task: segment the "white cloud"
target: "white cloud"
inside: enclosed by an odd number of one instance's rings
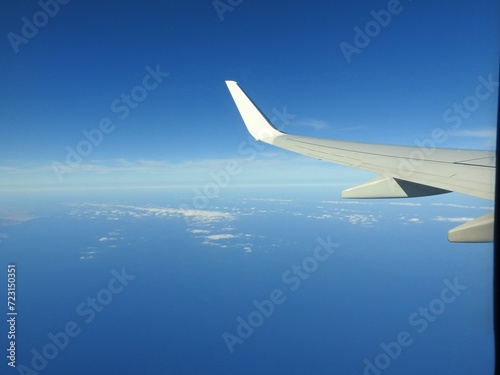
[[[420,218],[416,217],[411,217],[409,218],[405,215],[401,215],[398,219],[404,222],[403,224],[409,224],[407,223],[418,224],[422,224],[423,222]]]
[[[496,138],[496,129],[494,128],[484,128],[482,129],[466,129],[451,131],[447,132],[447,134],[451,136],[462,137],[486,138]]]
[[[458,208],[468,208],[475,209],[478,207],[473,206],[469,206],[457,204],[447,203],[432,203],[433,206],[442,206]]]
[[[0,233],[0,243],[2,243],[2,240],[7,238],[10,236],[6,233]]]
[[[156,216],[157,217],[185,217],[197,221],[230,220],[234,220],[235,216],[230,213],[221,211],[209,210],[204,210],[177,208],[146,207],[127,205],[116,205],[100,204],[86,203],[84,204],[74,204],[71,206],[91,207],[95,207],[95,210],[87,211],[85,213],[97,216],[109,216],[113,217],[122,216],[129,216],[140,219],[140,218]],[[75,216],[78,212],[74,212]]]
[[[496,129],[493,127],[487,127],[479,129],[465,129],[457,130],[446,132],[446,134],[452,138],[461,138],[459,143],[463,145],[459,147],[464,147],[464,142],[468,142],[468,148],[479,149],[486,149],[493,150],[496,146]]]
[[[439,216],[434,218],[431,220],[446,222],[465,222],[473,220],[475,218],[465,217],[447,217]]]
[[[257,201],[272,202],[276,202],[291,203],[294,201],[290,199],[286,199],[268,198],[245,198],[242,200],[247,201]]]
[[[240,211],[226,212],[232,208],[225,208],[226,211],[218,210],[206,210],[183,208],[159,207],[126,205],[110,204],[82,203],[84,204],[69,204],[73,208],[70,212],[70,215],[80,217],[87,217],[91,219],[104,219],[130,217],[140,220],[146,218],[156,218],[161,219],[178,218],[184,218],[187,227],[186,230],[197,237],[203,236],[203,244],[226,247],[227,245],[216,241],[244,236],[248,235],[221,233],[220,232],[234,231],[236,229],[228,223],[236,220],[236,217],[241,214]],[[124,239],[121,229],[109,231],[106,236],[100,237],[97,241],[102,243]],[[220,234],[205,235],[218,230]],[[106,247],[116,247],[116,245],[109,245]],[[88,259],[87,254],[82,254]]]
[[[305,216],[308,218],[321,219],[331,219],[334,217],[330,214],[323,214],[319,215],[309,215]]]
[[[446,203],[432,203],[433,206],[442,206],[458,208],[473,209],[489,210],[493,210],[495,208],[491,207],[487,207],[481,206],[480,207],[474,206],[462,205],[458,204]]]
[[[335,131],[345,131],[362,130],[367,130],[368,128],[367,126],[359,125],[358,126],[340,127],[335,127]]]
[[[213,240],[228,239],[237,237],[237,236],[230,234],[217,234],[213,235],[205,236],[205,238],[209,240]]]
[[[347,221],[352,224],[369,225],[371,225],[378,222],[378,220],[372,215],[353,214],[351,215],[347,215]]]
[[[341,200],[343,201],[337,200],[339,201],[336,200],[332,201],[321,201],[321,203],[338,204],[343,204],[347,205],[351,204],[368,205],[374,204],[373,202],[369,202],[356,200]]]
[[[420,203],[404,202],[391,202],[388,204],[393,205],[410,206],[422,206],[422,204]]]
[[[408,222],[413,223],[421,224],[423,222],[418,218],[411,218],[407,220]]]
[[[63,180],[59,182],[51,164],[11,162],[0,162],[0,190],[4,191],[97,190],[116,189],[125,190],[149,188],[154,189],[194,188],[202,191],[210,183],[214,183],[212,175],[226,170],[230,162],[238,172],[231,176],[227,187],[244,186],[308,186],[322,184],[330,186],[343,183],[339,180],[344,180],[365,172],[355,171],[329,163],[321,163],[316,160],[279,151],[273,152],[256,150],[256,157],[251,159],[242,156],[238,151],[238,144],[233,144],[233,157],[214,159],[202,159],[182,161],[173,163],[163,160],[128,160],[124,159],[102,160],[87,160],[71,169],[72,173],[67,173],[62,176]],[[343,170],[338,182],[332,182],[331,175],[336,169]]]
[[[312,119],[304,119],[302,120],[294,121],[291,126],[304,126],[313,128],[315,130],[319,130],[331,127],[328,123],[322,120]]]

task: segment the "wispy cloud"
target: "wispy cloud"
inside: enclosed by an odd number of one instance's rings
[[[213,235],[209,235],[205,237],[206,239],[211,240],[216,240],[227,239],[236,238],[237,236],[230,234],[217,234]]]
[[[479,129],[462,129],[458,130],[450,131],[446,133],[450,138],[454,138],[458,140],[463,145],[467,142],[467,147],[471,148],[482,149],[494,149],[496,146],[496,128],[490,127]]]
[[[353,215],[347,215],[347,221],[352,224],[368,225],[372,225],[378,222],[378,220],[372,215],[371,215],[351,214]]]
[[[10,236],[6,233],[0,233],[0,242],[1,244],[3,239],[6,239]]]
[[[362,201],[356,200],[341,200],[343,201],[338,200],[334,200],[332,201],[321,201],[321,203],[333,204],[348,205],[369,205],[376,204],[373,202]]]
[[[236,229],[233,224],[238,217],[245,214],[241,208],[231,208],[227,207],[223,210],[210,210],[183,208],[110,204],[86,203],[67,204],[71,207],[70,215],[76,217],[84,217],[90,219],[110,220],[111,219],[118,220],[122,218],[133,218],[138,220],[155,218],[159,220],[184,218],[186,225],[186,231],[200,240],[201,244],[225,248],[232,248],[252,252],[251,245],[245,242],[255,235],[247,233],[228,233]],[[88,246],[82,250],[80,259],[85,260],[93,259],[104,247],[113,248],[126,244],[127,235],[122,235],[122,229],[115,229],[96,239],[92,246]]]
[[[404,222],[404,224],[409,224],[407,223],[416,224],[422,224],[423,222],[420,218],[416,217],[414,217],[408,218],[407,216],[403,215],[399,217],[400,220]]]
[[[475,218],[465,217],[447,217],[439,216],[432,219],[432,220],[444,222],[465,222],[473,220]]]
[[[495,128],[485,128],[481,129],[464,129],[451,131],[447,132],[447,135],[452,136],[459,137],[463,137],[486,138],[495,138],[497,133]]]
[[[365,126],[344,126],[346,127],[330,125],[327,121],[317,119],[298,119],[293,121],[291,125],[294,126],[300,126],[312,128],[314,130],[318,130],[331,129],[335,132],[344,132],[361,130],[365,130],[368,128]]]
[[[480,206],[482,207],[464,205],[448,203],[432,203],[433,206],[442,206],[458,208],[473,209],[482,209],[491,210],[494,208],[492,207],[488,207]]]
[[[331,127],[328,123],[322,120],[312,119],[300,119],[298,120],[293,122],[292,125],[295,126],[303,126],[312,128],[315,130],[319,130]]]
[[[305,216],[308,218],[321,219],[332,219],[333,217],[333,215],[329,214],[320,214],[318,215],[309,215]]]
[[[129,160],[123,159],[101,160],[93,160],[78,165],[60,182],[50,165],[44,164],[35,165],[19,163],[15,165],[0,162],[0,191],[39,190],[98,189],[112,188],[127,189],[145,187],[156,187],[187,188],[202,187],[208,183],[213,183],[215,176],[228,173],[226,168],[231,167],[230,186],[244,186],[260,184],[264,185],[283,184],[333,184],[329,175],[333,170],[341,168],[343,172],[338,174],[337,183],[361,172],[355,171],[329,163],[320,163],[315,160],[285,153],[260,152],[250,159],[239,154],[232,158],[190,160],[177,162],[162,160]]]
[[[410,206],[422,206],[422,204],[420,203],[403,202],[391,202],[388,204],[393,205]]]
[[[413,223],[422,223],[422,221],[418,218],[411,218],[407,220],[408,222]]]
[[[357,126],[341,127],[334,127],[334,130],[337,131],[345,132],[346,131],[360,130],[364,130],[368,129],[368,127],[360,125],[361,126]]]
[[[199,229],[189,229],[187,230],[194,234],[203,234],[210,233],[210,231],[209,230]]]

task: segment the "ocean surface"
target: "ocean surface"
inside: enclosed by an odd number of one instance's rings
[[[461,223],[459,218],[476,217],[488,212],[485,201],[453,195],[411,200],[341,201],[338,192],[324,189],[249,189],[227,191],[222,198],[212,198],[204,205],[196,204],[192,190],[156,190],[55,193],[32,193],[3,198],[10,222],[0,227],[1,278],[7,279],[7,264],[16,264],[16,368],[9,367],[4,355],[2,374],[328,374],[486,374],[493,373],[492,244],[450,244],[446,239],[446,231]],[[7,350],[7,327],[3,323],[0,344]],[[7,301],[4,281],[0,299]]]

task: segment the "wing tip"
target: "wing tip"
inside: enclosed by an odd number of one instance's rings
[[[278,130],[272,123],[260,110],[257,106],[245,93],[241,88],[236,81],[226,80],[225,82],[240,114],[249,132],[255,139],[271,143],[276,136],[283,135],[284,133]]]

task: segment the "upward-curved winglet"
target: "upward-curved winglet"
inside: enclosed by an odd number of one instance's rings
[[[268,143],[272,143],[272,140],[276,137],[284,134],[275,127],[243,91],[235,81],[226,81],[226,84],[249,132],[256,140]]]

